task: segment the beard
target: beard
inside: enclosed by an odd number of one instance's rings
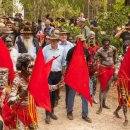
[[[30,38],[26,39],[23,37],[22,36],[22,40],[24,44],[26,49],[29,50],[29,47],[30,49],[33,45],[34,47],[33,42],[33,36],[30,36]]]

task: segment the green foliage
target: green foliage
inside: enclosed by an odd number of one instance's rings
[[[81,31],[79,27],[73,26],[68,25],[70,24],[64,24],[62,27],[62,29],[64,29],[68,31],[68,32],[74,36],[75,36],[79,35]]]
[[[114,5],[112,10],[108,12],[103,13],[99,13],[97,17],[97,22],[98,20],[99,25],[102,29],[102,30],[106,32],[107,35],[106,36],[110,38],[112,42],[112,44],[116,46],[117,48],[121,48],[120,47],[122,41],[120,39],[116,39],[114,38],[115,32],[115,31],[117,28],[118,27],[122,27],[122,25],[124,25],[128,22],[128,18],[127,17],[130,10],[130,7],[124,7],[126,6],[122,5],[122,2],[120,0],[118,4]],[[105,36],[103,35],[104,36],[100,35],[99,40],[100,41],[101,41],[100,38]]]
[[[8,16],[9,16],[13,15],[11,14],[13,10],[13,2],[10,0],[3,0],[2,4],[0,5],[3,10],[4,10],[4,14]]]
[[[29,12],[28,15],[31,20],[34,19],[32,20],[37,20],[38,16],[42,16],[42,17],[46,15],[48,12],[52,17],[56,18],[57,17],[66,17],[68,18],[72,16],[78,16],[80,12],[80,8],[81,4],[79,6],[78,3],[80,3],[76,0],[49,0],[50,1],[46,0],[20,0],[20,1],[28,12]]]

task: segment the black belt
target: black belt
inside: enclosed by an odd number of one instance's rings
[[[51,71],[50,73],[52,74],[57,73],[61,73],[61,71]]]

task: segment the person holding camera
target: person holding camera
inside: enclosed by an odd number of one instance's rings
[[[115,38],[121,38],[123,40],[123,44],[126,40],[130,40],[130,21],[126,24],[125,28],[123,28],[118,32],[116,33]]]

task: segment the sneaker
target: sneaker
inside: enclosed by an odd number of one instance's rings
[[[53,112],[50,117],[55,120],[58,120],[58,118]]]
[[[82,120],[83,119],[89,123],[93,123],[92,122],[91,118],[82,116]]]
[[[69,120],[73,120],[73,116],[72,112],[68,113],[67,112],[67,116]]]

